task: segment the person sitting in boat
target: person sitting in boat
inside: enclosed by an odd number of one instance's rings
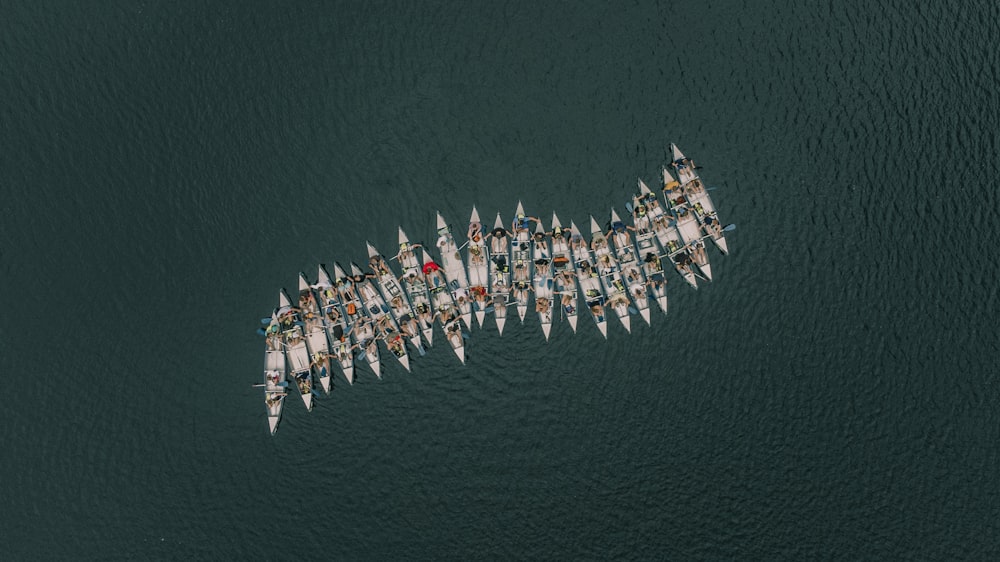
[[[454,290],[453,295],[455,298],[457,303],[460,307],[465,304],[468,299],[468,293],[466,289],[461,287]]]
[[[708,232],[713,238],[717,238],[721,236],[721,228],[718,221],[717,217],[713,214],[706,217],[705,222],[705,228]]]
[[[485,287],[479,285],[471,287],[471,291],[473,298],[480,310],[484,310],[486,301],[487,291]]]
[[[399,251],[397,254],[396,258],[403,261],[413,256],[413,250],[416,248],[423,247],[418,243],[401,243],[399,246]]]
[[[416,313],[422,322],[429,324],[433,322],[433,316],[430,309],[426,303],[422,302],[416,304],[414,308]]]
[[[614,271],[610,260],[610,256],[606,255],[602,257],[599,263],[599,270],[601,275],[604,276],[610,275]]]
[[[548,274],[549,266],[549,259],[539,259],[534,262],[536,266],[535,269],[536,276],[543,276]]]
[[[628,243],[630,239],[628,232],[630,230],[635,231],[635,227],[626,225],[620,221],[615,221],[609,226],[611,227],[605,235],[608,239],[614,236],[620,248],[625,247],[624,245]]]
[[[524,262],[519,259],[515,265],[514,276],[514,280],[519,282],[528,281],[528,270]]]
[[[454,322],[447,328],[446,333],[451,346],[454,348],[462,347],[462,338],[461,327],[458,322]]]
[[[490,232],[487,236],[490,240],[492,252],[495,254],[500,253],[507,253],[509,231],[501,227],[497,227]]]
[[[636,207],[634,215],[634,221],[637,230],[640,234],[649,232],[650,228],[650,220],[646,213],[646,206],[641,204]]]
[[[549,246],[545,240],[545,233],[536,233],[533,235],[534,249],[535,257],[548,258],[550,251]]]
[[[446,286],[447,282],[442,273],[439,265],[432,261],[425,263],[422,270],[426,277],[428,284],[434,287],[441,287]]]
[[[387,341],[387,345],[389,349],[392,353],[398,357],[402,357],[405,353],[405,347],[402,338],[398,334]]]
[[[518,214],[512,224],[512,232],[520,237],[523,234],[526,238],[529,234],[530,221],[537,223],[540,222],[538,218],[525,216],[524,214]]]
[[[390,304],[393,309],[397,315],[402,314],[405,310],[405,305],[401,295],[397,295],[390,300]]]
[[[467,236],[469,240],[470,245],[480,245],[483,239],[482,234],[482,227],[481,223],[477,222],[471,222],[468,231]]]
[[[299,307],[303,310],[309,312],[314,311],[316,307],[315,304],[315,300],[311,290],[307,289],[300,292],[299,299]]]
[[[555,226],[553,230],[546,233],[548,236],[552,237],[554,241],[562,241],[566,240],[566,229],[564,229],[560,226]]]
[[[565,312],[568,314],[573,314],[575,311],[575,300],[572,294],[568,293],[564,293],[561,299],[561,303]]]
[[[509,288],[505,285],[502,277],[498,276],[494,278],[493,287],[493,293],[503,293],[508,292]]]
[[[550,307],[550,303],[548,298],[542,297],[536,297],[536,312],[540,314],[544,314],[548,312]]]
[[[374,272],[378,275],[385,275],[390,271],[384,259],[380,254],[376,256],[372,256],[369,260],[369,265]]]
[[[699,239],[693,241],[690,246],[690,252],[697,264],[705,264],[708,260],[704,243]]]
[[[491,260],[495,265],[497,273],[506,273],[510,270],[507,264],[507,258],[505,254],[495,254]]]

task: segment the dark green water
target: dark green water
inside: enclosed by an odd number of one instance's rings
[[[660,3],[247,3],[217,4],[15,2],[0,9],[0,186],[4,423],[0,424],[0,546],[4,559],[795,559],[995,559],[1000,557],[1000,416],[998,412],[998,131],[1000,127],[1000,10],[995,2],[964,2],[949,8],[903,2],[765,3],[723,1]],[[695,292],[671,280],[671,312],[626,334],[612,321],[606,343],[584,318],[576,335],[560,323],[545,344],[532,313],[497,339],[494,327],[472,332],[465,368],[440,344],[406,373],[388,364],[382,382],[365,372],[352,388],[342,382],[308,414],[293,395],[276,438],[269,437],[259,388],[263,342],[253,331],[300,269],[313,274],[317,263],[365,259],[364,240],[391,249],[399,223],[415,238],[431,236],[435,209],[460,226],[474,203],[486,215],[511,213],[520,198],[530,214],[583,221],[623,202],[640,176],[653,183],[672,140],[701,165],[724,221],[737,223],[728,258],[711,249],[715,282]]]

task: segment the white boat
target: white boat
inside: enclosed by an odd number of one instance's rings
[[[299,307],[305,326],[305,336],[311,359],[310,363],[314,379],[318,379],[324,392],[328,394],[331,387],[331,368],[329,358],[329,347],[321,308],[309,283],[306,279],[304,273],[299,272]]]
[[[464,338],[461,329],[460,312],[455,305],[448,287],[448,281],[439,264],[428,256],[425,249],[421,248],[423,255],[422,259],[425,282],[430,290],[431,303],[435,311],[435,315],[444,330],[447,340],[455,353],[463,364],[465,363]]]
[[[271,322],[266,329],[264,385],[265,391],[265,404],[267,412],[269,428],[271,435],[275,435],[282,413],[284,399],[287,395],[286,362],[280,327],[276,313],[272,313]]]
[[[460,317],[470,330],[472,327],[472,311],[471,296],[469,292],[469,284],[464,263],[462,259],[449,226],[438,211],[436,221],[438,238],[436,243],[442,260],[442,268],[447,279],[450,292],[460,312]]]
[[[506,320],[507,312],[507,304],[510,296],[511,286],[510,253],[510,233],[505,228],[498,211],[494,224],[493,230],[488,234],[490,251],[490,296],[498,332],[502,335]]]
[[[575,334],[578,318],[578,296],[576,276],[569,244],[571,232],[563,228],[556,213],[553,213],[552,222],[552,266],[555,294],[559,301],[561,314],[568,322]]]
[[[608,297],[607,304],[616,314],[626,331],[630,333],[629,302],[625,285],[621,278],[617,262],[612,253],[608,242],[603,231],[591,215],[590,219],[592,236],[591,247],[594,253],[595,267],[599,275],[603,287]]]
[[[554,293],[554,284],[551,273],[551,250],[542,224],[539,220],[535,226],[535,230],[532,240],[532,250],[534,261],[534,275],[532,279],[532,284],[534,295],[536,312],[538,315],[543,333],[547,342],[551,329],[553,310],[552,304]]]
[[[611,239],[618,262],[621,277],[628,289],[628,293],[640,315],[647,324],[651,324],[649,298],[645,278],[636,255],[635,247],[627,226],[622,221],[616,210],[611,209]]]
[[[340,264],[335,262],[334,267],[334,285],[340,295],[345,314],[350,327],[351,335],[357,347],[364,355],[367,363],[377,377],[381,379],[380,370],[381,366],[376,334],[372,323],[358,294],[354,279],[347,276]]]
[[[317,282],[315,286],[321,306],[328,337],[331,345],[331,353],[338,363],[345,378],[349,384],[353,384],[354,376],[354,352],[358,345],[351,341],[347,319],[342,306],[340,297],[326,268],[321,263],[318,267]]]
[[[366,242],[369,256],[369,264],[375,275],[383,297],[388,302],[393,316],[400,330],[404,333],[411,343],[422,355],[424,350],[420,337],[421,331],[419,323],[406,293],[385,259],[370,242]]]
[[[592,261],[591,251],[574,222],[571,221],[571,234],[570,243],[575,273],[580,285],[580,289],[582,293],[589,311],[597,327],[603,336],[607,339],[606,299],[599,275]]]
[[[303,324],[298,311],[291,306],[291,301],[285,291],[281,290],[279,294],[279,308],[277,312],[278,319],[281,323],[282,337],[286,352],[286,358],[294,380],[307,410],[312,411],[312,378],[309,353],[303,331]]]
[[[654,229],[653,218],[649,209],[646,204],[647,196],[641,193],[633,196],[631,208],[638,252],[637,257],[639,258],[649,291],[662,311],[666,314],[668,304],[666,292],[666,281],[662,264],[662,250],[660,246]],[[656,196],[647,189],[646,192],[653,202],[657,203]],[[640,186],[645,185],[639,179]]]
[[[474,205],[471,213],[466,245],[468,274],[468,278],[473,308],[478,324],[482,329],[487,309],[489,305],[489,257],[486,244],[484,228],[482,224],[477,210]]]
[[[528,228],[531,219],[525,215],[521,202],[519,201],[516,210],[516,217],[512,223],[512,258],[511,262],[513,269],[511,286],[518,314],[523,325],[528,305],[532,277],[531,238]]]
[[[728,254],[728,248],[715,206],[711,199],[703,182],[698,175],[694,163],[683,155],[676,145],[671,144],[673,162],[670,164],[677,174],[683,190],[691,204],[705,235],[712,239],[723,254]],[[706,277],[712,278],[706,272]]]
[[[640,191],[639,200],[644,204],[648,214],[651,215],[651,224],[658,241],[663,251],[662,257],[668,257],[679,275],[694,289],[698,288],[696,277],[691,268],[691,258],[687,253],[687,248],[676,228],[675,221],[672,215],[666,212],[656,196],[641,179],[638,180]]]
[[[678,182],[674,181],[667,170],[663,168],[664,184],[664,195],[667,203],[675,218],[675,226],[688,249],[688,253],[701,271],[707,280],[711,281],[711,271],[706,252],[698,250],[703,250],[703,245],[699,243],[702,237],[702,230],[697,217]]]
[[[433,346],[433,326],[434,310],[425,280],[421,270],[421,264],[414,250],[420,245],[411,243],[401,226],[398,230],[399,251],[395,257],[403,268],[403,275],[401,279],[417,318],[423,337],[429,346]]]
[[[385,302],[378,290],[356,264],[352,262],[351,267],[353,280],[366,310],[373,322],[379,338],[383,341],[390,352],[409,373],[410,370],[409,358],[399,328],[391,314],[391,309]]]

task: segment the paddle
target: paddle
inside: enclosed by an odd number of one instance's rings
[[[730,232],[735,230],[736,229],[736,225],[735,223],[731,223],[731,224],[725,226],[722,230],[726,232]]]

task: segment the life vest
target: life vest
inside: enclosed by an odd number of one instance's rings
[[[357,310],[355,303],[352,302],[347,304],[347,314],[352,315],[356,314]]]

